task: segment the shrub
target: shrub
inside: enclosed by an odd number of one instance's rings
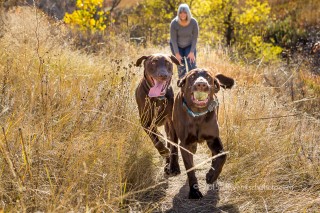
[[[98,31],[104,31],[107,27],[106,23],[111,20],[107,20],[107,18],[110,12],[108,11],[105,12],[103,9],[103,0],[77,0],[76,5],[77,8],[72,14],[66,13],[64,19],[65,23],[70,24],[73,26],[79,27],[80,30],[85,31],[95,32]]]

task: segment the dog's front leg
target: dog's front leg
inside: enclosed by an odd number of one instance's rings
[[[206,175],[206,182],[209,184],[211,184],[215,182],[220,174],[222,170],[224,164],[226,160],[226,155],[222,155],[217,158],[212,160],[212,162],[211,167]],[[212,153],[212,156],[219,154],[221,152],[223,152],[223,146],[221,141],[219,137],[215,137],[215,138],[207,140],[207,144],[210,149]]]
[[[189,199],[199,199],[203,197],[202,193],[200,192],[197,179],[195,175],[195,170],[192,170],[188,172],[187,173],[189,184],[190,189],[189,194]],[[183,144],[181,149],[180,147],[180,149],[184,164],[187,171],[193,168],[194,166],[193,160],[193,156],[192,152],[194,148],[194,146],[190,145],[184,145],[187,143],[184,141],[180,143]]]
[[[161,134],[157,129],[156,127],[151,128],[147,126],[145,126],[144,129],[147,134],[148,134],[152,141],[155,147],[158,151],[160,155],[166,158],[168,158],[170,154],[170,150],[165,146],[164,142],[165,141],[161,139]]]
[[[178,138],[175,131],[172,121],[168,119],[165,125],[165,130],[169,140],[171,141],[169,142],[168,143],[168,148],[170,148],[170,156],[168,164],[165,172],[168,174],[175,175],[177,175],[181,173],[180,171],[180,167],[178,161],[178,146],[177,148],[178,142]]]

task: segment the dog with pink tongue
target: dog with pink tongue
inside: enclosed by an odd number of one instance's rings
[[[180,170],[178,162],[178,152],[177,147],[170,144],[171,143],[165,144],[162,134],[158,131],[158,127],[164,125],[167,138],[174,143],[178,144],[178,139],[175,133],[172,121],[172,115],[174,100],[174,95],[172,87],[170,85],[173,73],[173,63],[177,65],[181,65],[180,63],[174,55],[170,55],[158,53],[147,56],[142,56],[136,61],[136,66],[140,66],[143,61],[144,75],[136,89],[135,93],[141,124],[145,131],[149,136],[158,152],[166,159],[166,165],[164,171],[168,174],[175,175],[180,174]]]

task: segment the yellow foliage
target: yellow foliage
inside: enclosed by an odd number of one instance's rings
[[[254,52],[257,57],[262,59],[265,61],[277,60],[277,55],[278,55],[282,52],[282,48],[278,46],[275,46],[269,43],[264,42],[261,36],[254,36],[252,37],[251,46]]]
[[[282,51],[281,47],[273,45],[272,43],[267,43],[262,39],[266,31],[267,31],[268,23],[271,19],[270,18],[270,13],[271,9],[267,2],[263,3],[256,0],[247,0],[245,6],[241,8],[241,12],[235,19],[235,32],[237,37],[237,41],[240,45],[239,44],[239,49],[243,51],[245,56],[248,58],[252,58],[257,57],[262,59],[265,61],[277,60],[278,56]]]
[[[107,18],[109,13],[104,11],[102,7],[103,7],[103,0],[77,0],[76,5],[77,8],[72,14],[66,13],[64,19],[65,23],[70,24],[71,26],[78,27],[80,30],[85,31],[91,31],[89,32],[101,31],[105,30],[108,22]],[[110,23],[113,20],[109,20]]]
[[[258,23],[262,21],[267,21],[270,13],[271,9],[267,3],[262,3],[258,2],[255,0],[247,0],[246,3],[247,7],[243,13],[239,16],[237,20],[241,25],[245,25]]]

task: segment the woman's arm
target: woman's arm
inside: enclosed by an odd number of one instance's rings
[[[170,41],[172,45],[174,53],[174,54],[179,61],[181,62],[181,57],[179,53],[177,38],[178,37],[177,35],[177,31],[175,25],[175,19],[171,22],[170,27]]]
[[[193,36],[191,48],[191,52],[195,53],[194,52],[196,48],[198,37],[199,33],[199,29],[198,22],[197,23],[196,19],[192,19],[194,20],[193,25],[193,33],[192,31]]]

